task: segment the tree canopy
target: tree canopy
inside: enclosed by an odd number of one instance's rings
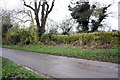
[[[83,2],[77,1],[74,5],[76,6],[72,7],[70,5],[68,6],[70,11],[72,11],[71,15],[79,24],[77,28],[78,32],[90,32],[88,31],[92,32],[97,31],[100,26],[102,26],[102,24],[101,24],[104,19],[108,16],[107,11],[107,10],[111,5],[110,3],[108,6],[100,7],[94,4],[91,5],[89,2]],[[98,19],[94,20],[96,19],[91,19],[91,17],[94,17]],[[91,23],[91,26],[88,24]]]

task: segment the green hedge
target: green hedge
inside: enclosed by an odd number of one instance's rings
[[[77,46],[86,46],[84,45],[90,46],[105,45],[109,46],[110,45],[114,47],[115,46],[118,44],[118,39],[120,35],[120,32],[96,32],[92,33],[81,33],[69,35],[56,35],[44,34],[42,37],[42,41],[48,42],[49,43],[51,41],[55,42],[57,44],[71,44]]]
[[[11,44],[25,44],[23,45],[36,44],[34,45],[39,44],[37,45],[44,43],[45,45],[47,44],[51,45],[54,44],[52,45],[65,44],[69,44],[75,46],[80,46],[89,48],[90,46],[90,48],[94,47],[92,48],[97,47],[101,47],[101,45],[104,49],[106,47],[109,48],[107,47],[111,48],[111,47],[113,48],[117,46],[117,44],[119,44],[118,41],[118,40],[120,36],[120,32],[102,32],[86,33],[80,33],[69,35],[61,35],[47,34],[43,34],[40,39],[40,42],[36,35],[36,31],[31,32],[30,30],[22,29],[16,29],[12,28],[8,30],[7,35],[9,39]],[[5,41],[4,42],[5,44]]]
[[[18,44],[23,45],[36,44],[41,44],[41,43],[37,37],[36,35],[38,35],[36,33],[32,33],[30,30],[24,29],[10,28],[12,29],[9,29],[6,35],[8,38],[10,42],[10,44],[18,45],[20,45]],[[34,30],[34,32],[35,32],[35,31]]]

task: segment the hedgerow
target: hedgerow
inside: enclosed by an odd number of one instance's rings
[[[40,41],[37,37],[37,32],[36,34],[35,30],[33,34],[30,30],[22,29],[16,29],[12,28],[7,32],[7,36],[10,42],[10,44],[15,44],[19,45],[20,44],[27,45],[31,44],[35,45],[39,45],[43,44],[48,45],[52,45],[67,44],[74,46],[76,46],[84,48],[101,48],[99,49],[106,48],[104,49],[112,48],[116,48],[118,44],[120,44],[118,40],[120,35],[120,32],[102,32],[86,33],[78,33],[70,35],[61,35],[47,34],[43,34],[40,39]],[[5,44],[5,41],[4,42]]]
[[[81,46],[94,47],[92,48],[97,47],[101,46],[99,47],[103,46],[103,48],[107,47],[112,48],[116,47],[119,42],[118,43],[119,35],[120,35],[119,32],[96,32],[92,33],[81,33],[69,35],[51,35],[47,34],[45,34],[50,36],[48,38],[46,35],[47,39],[46,37],[46,42],[50,43],[48,42],[52,41],[55,42],[57,44],[70,44],[76,46]],[[45,36],[44,37],[45,39]]]
[[[9,29],[6,35],[9,40],[11,45],[24,45],[35,44],[33,45],[37,44],[41,44],[41,43],[37,37],[37,34],[36,33],[32,33],[30,30],[24,29],[10,28],[12,29]]]

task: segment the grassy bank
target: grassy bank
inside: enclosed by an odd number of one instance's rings
[[[38,46],[28,46],[30,45],[26,46],[12,45],[4,45],[1,47],[8,48],[17,49],[29,51],[44,53],[55,55],[67,56],[71,57],[75,57],[79,58],[92,60],[103,61],[108,62],[117,63],[119,62],[118,57],[118,49],[110,49],[102,50],[98,49],[94,50],[88,49],[82,49],[77,47],[65,46],[42,46],[44,45]]]
[[[25,69],[25,68],[15,64],[7,59],[3,58],[0,57],[1,60],[2,58],[2,80],[14,80],[27,79],[34,79],[45,80],[49,80],[47,79],[46,79],[40,76],[29,70]]]

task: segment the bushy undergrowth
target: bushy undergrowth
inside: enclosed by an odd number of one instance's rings
[[[9,44],[14,45],[39,45],[43,44],[48,45],[52,45],[67,44],[74,46],[83,47],[81,48],[85,48],[89,49],[87,48],[93,49],[91,48],[101,49],[105,49],[116,48],[118,44],[120,44],[118,41],[120,34],[120,32],[102,32],[86,33],[80,33],[69,35],[61,35],[47,34],[43,34],[40,39],[40,41],[37,36],[36,30],[30,31],[32,30],[22,29],[10,28],[12,29],[9,29],[6,35],[7,39],[8,38],[6,42],[5,38],[3,38],[3,44],[8,41],[9,41]]]
[[[37,35],[36,31],[34,31],[36,30],[32,31],[28,29],[22,29],[16,28],[13,28],[9,29],[7,33],[5,38],[3,38],[3,44],[16,45],[27,45],[31,44],[36,45],[37,44],[41,44],[41,43],[38,38]],[[6,40],[7,40],[7,41],[6,42]]]
[[[42,42],[48,43],[48,44],[52,42],[52,44],[69,44],[75,46],[79,46],[80,48],[80,46],[84,48],[93,48],[104,49],[113,48],[118,47],[116,46],[120,43],[118,41],[120,33],[118,32],[96,32],[92,33],[83,33],[68,35],[56,35],[44,34],[42,37]]]

